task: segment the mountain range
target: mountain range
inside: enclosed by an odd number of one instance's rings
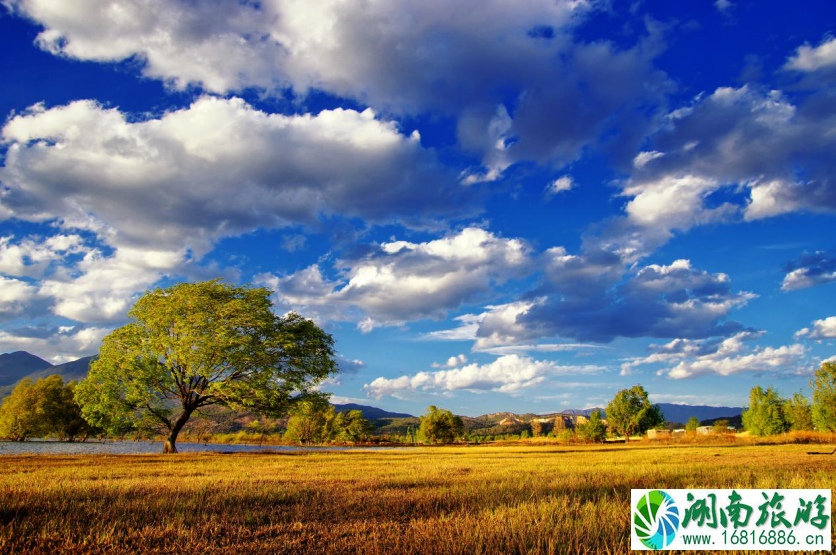
[[[16,383],[27,377],[36,380],[54,374],[61,375],[65,381],[80,380],[86,377],[90,363],[94,357],[86,357],[59,365],[54,365],[25,351],[0,354],[0,399],[10,393]],[[672,422],[685,423],[689,418],[694,417],[701,421],[738,417],[743,411],[743,407],[723,407],[700,405],[689,405],[666,403],[658,403],[667,421]],[[534,418],[551,417],[558,414],[588,416],[595,408],[568,409],[545,415],[537,415],[532,413],[522,414],[503,412],[488,414],[468,419],[482,422],[486,425],[496,424],[508,418],[521,422],[527,422]],[[412,414],[388,411],[376,407],[351,403],[334,405],[336,412],[360,410],[368,420],[415,418]]]

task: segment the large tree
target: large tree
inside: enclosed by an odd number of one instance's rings
[[[811,387],[813,391],[812,416],[813,423],[816,429],[822,431],[836,432],[836,361],[824,362],[816,372],[815,376],[811,383]]]
[[[264,288],[238,287],[213,280],[199,283],[184,283],[146,293],[128,314],[131,321],[106,337],[86,379],[76,387],[76,397],[87,421],[111,430],[124,429],[126,424],[155,429],[166,433],[163,453],[176,453],[176,441],[179,433],[192,415],[201,408],[217,405],[279,418],[299,402],[322,396],[315,387],[336,371],[332,338],[312,322],[293,313],[278,317],[271,309],[270,291]]]
[[[430,443],[450,443],[461,437],[464,433],[464,424],[461,417],[454,415],[451,411],[438,408],[434,406],[429,406],[425,414],[420,417],[420,424],[419,433],[423,441]]]
[[[781,398],[777,392],[771,388],[764,390],[759,385],[750,390],[749,408],[742,413],[742,421],[745,429],[753,435],[762,436],[780,434],[790,430],[790,424],[785,413],[785,400]]]
[[[640,384],[631,388],[619,391],[606,408],[606,418],[609,425],[628,440],[633,434],[643,434],[648,430],[664,424],[665,420],[660,408],[650,402],[646,391]]]

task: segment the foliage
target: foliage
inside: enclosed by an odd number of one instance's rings
[[[175,452],[177,435],[194,412],[204,407],[219,405],[275,417],[281,416],[300,401],[321,396],[314,387],[336,371],[332,338],[313,323],[294,313],[279,317],[271,311],[270,291],[264,288],[236,287],[214,280],[200,283],[184,283],[146,293],[128,314],[132,321],[104,338],[97,360],[92,364],[88,377],[77,388],[76,397],[87,420],[112,432],[130,425],[142,429],[154,429],[168,432],[164,452]]]
[[[789,424],[790,431],[798,431],[813,430],[812,410],[809,402],[801,392],[796,392],[792,398],[785,400],[784,407],[784,411]]]
[[[695,417],[691,417],[686,424],[685,427],[686,432],[696,432],[700,425],[700,421]]]
[[[790,427],[784,411],[784,401],[772,387],[763,390],[759,385],[751,389],[749,406],[742,416],[743,425],[747,431],[757,436],[774,435],[786,432]]]
[[[719,419],[714,422],[713,429],[713,433],[729,433],[729,420],[725,419]]]
[[[619,434],[624,436],[629,440],[630,436],[637,434],[641,435],[648,430],[664,424],[664,417],[658,405],[651,404],[646,391],[640,384],[631,388],[619,391],[606,408],[607,421]]]
[[[531,427],[531,433],[533,437],[540,437],[543,433],[543,423],[536,419],[531,421],[530,425]]]
[[[464,433],[464,425],[461,417],[454,415],[450,411],[438,408],[434,406],[429,406],[425,414],[420,417],[420,423],[419,434],[423,442],[432,443],[450,443],[461,437]]]
[[[358,442],[369,438],[373,430],[371,423],[363,417],[362,411],[355,410],[336,413],[334,407],[320,400],[303,402],[294,410],[288,422],[284,437],[286,440],[302,444],[325,443],[334,441],[341,442]]]
[[[607,428],[603,421],[603,416],[600,410],[597,409],[591,413],[587,421],[578,427],[578,436],[583,439],[594,442],[602,442],[605,440],[607,433]]]
[[[338,413],[335,419],[333,428],[334,434],[333,439],[342,442],[356,442],[368,439],[372,435],[373,429],[371,422],[364,417],[362,411],[358,410],[351,410]]]
[[[17,441],[24,441],[31,437],[35,437],[42,434],[43,424],[37,412],[37,406],[35,398],[34,384],[31,379],[27,378],[20,381],[10,395],[5,399],[0,407],[0,436]]]
[[[31,379],[25,379],[20,382],[0,408],[0,437],[6,437],[19,442],[29,438],[53,436],[70,442],[79,437],[85,438],[95,431],[82,417],[80,409],[74,400],[75,382],[65,384],[61,375],[50,375],[33,383]]]
[[[811,384],[813,390],[812,419],[814,425],[817,430],[824,431],[836,432],[836,361],[824,362],[816,372]]]

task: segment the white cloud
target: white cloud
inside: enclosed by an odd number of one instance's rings
[[[786,272],[781,289],[785,291],[797,290],[836,281],[836,253],[819,251],[811,254],[806,253],[786,265]]]
[[[262,112],[237,99],[199,98],[189,107],[164,114],[160,118],[136,121],[115,109],[107,109],[89,100],[51,109],[36,108],[10,119],[3,129],[3,139],[9,146],[0,176],[10,190],[0,201],[16,217],[37,221],[57,219],[66,227],[94,228],[112,246],[152,245],[156,249],[191,249],[199,256],[208,251],[215,239],[264,227],[279,227],[296,223],[314,223],[322,213],[361,217],[371,222],[403,221],[414,222],[460,209],[457,196],[462,190],[417,139],[401,134],[394,122],[377,120],[373,111],[325,110],[316,115],[281,115]]]
[[[395,396],[412,391],[446,392],[459,390],[476,391],[495,391],[509,393],[541,384],[551,376],[595,373],[603,369],[597,366],[562,366],[550,361],[540,361],[516,355],[506,355],[490,363],[482,365],[474,363],[458,368],[433,372],[420,372],[414,375],[395,378],[380,377],[363,387],[369,394],[377,398],[389,395]]]
[[[701,375],[712,374],[723,376],[745,372],[768,372],[788,374],[797,373],[799,365],[806,351],[803,345],[795,344],[775,348],[766,347],[744,355],[727,357],[715,356],[707,356],[694,360],[681,362],[667,372],[668,376],[674,379],[690,378]]]
[[[27,238],[17,242],[13,242],[13,236],[0,237],[0,273],[13,276],[26,277],[37,277],[42,275],[52,262],[59,260],[67,255],[82,252],[83,248],[83,241],[80,236],[73,234],[57,234],[45,239]]]
[[[464,365],[467,361],[467,357],[463,353],[458,355],[449,357],[447,361],[443,363],[432,363],[430,367],[437,368],[453,368]]]
[[[20,316],[32,301],[36,299],[37,295],[37,288],[27,282],[17,279],[0,276],[0,320],[8,320]]]
[[[787,69],[803,72],[811,72],[826,68],[836,66],[836,38],[829,38],[814,48],[808,44],[798,47],[793,56],[789,57],[785,65]]]
[[[264,275],[259,278],[277,292],[279,303],[306,313],[319,314],[321,318],[359,321],[365,332],[382,325],[394,325],[407,321],[430,318],[442,318],[450,310],[481,295],[489,294],[495,286],[515,277],[520,277],[530,271],[529,247],[519,239],[504,239],[482,229],[470,227],[436,240],[419,243],[396,241],[381,244],[376,252],[356,261],[338,261],[337,266],[342,269],[344,279],[330,281],[324,278],[318,264],[286,277]]]
[[[798,331],[795,335],[797,337],[805,337],[811,339],[821,340],[826,339],[836,339],[836,316],[832,316],[814,321],[810,328],[804,328]]]
[[[572,176],[563,176],[558,178],[548,185],[545,192],[546,198],[550,198],[562,192],[571,190],[576,185],[571,177]]]
[[[718,11],[722,13],[726,13],[729,9],[733,7],[732,1],[728,0],[715,0],[715,6]]]
[[[222,2],[210,0],[135,0],[105,4],[92,0],[64,3],[47,0],[5,0],[18,13],[44,26],[36,42],[52,54],[83,60],[113,62],[132,59],[146,76],[162,80],[178,90],[194,85],[221,95],[255,86],[273,94],[291,88],[302,95],[314,88],[390,112],[411,113],[437,112],[456,117],[461,145],[482,155],[486,171],[472,174],[477,181],[495,179],[509,164],[522,160],[550,161],[560,164],[573,160],[583,147],[623,119],[635,129],[647,124],[647,98],[661,99],[666,77],[652,66],[652,59],[660,50],[659,32],[653,24],[633,47],[624,49],[602,39],[586,42],[575,40],[571,33],[599,3],[585,0],[532,0],[523,7],[510,0],[461,0],[453,4],[420,0],[349,2],[337,0],[268,0],[260,2]],[[513,95],[514,117],[497,118],[509,96]],[[558,75],[560,79],[543,79],[547,75]]]

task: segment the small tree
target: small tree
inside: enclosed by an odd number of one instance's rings
[[[729,420],[725,419],[715,420],[713,427],[713,432],[721,434],[729,432]]]
[[[448,410],[440,409],[434,406],[429,406],[425,414],[420,417],[420,422],[419,433],[422,440],[431,443],[451,443],[464,434],[464,425],[462,419]]]
[[[530,425],[531,427],[531,432],[533,437],[538,437],[542,435],[543,431],[543,423],[536,419],[531,421]]]
[[[373,427],[370,421],[364,417],[362,411],[358,410],[339,412],[336,416],[334,424],[334,439],[339,441],[352,443],[367,439],[373,433]]]
[[[271,311],[270,291],[263,288],[236,287],[215,280],[201,283],[184,283],[146,293],[128,314],[132,321],[106,337],[86,379],[76,388],[76,397],[88,422],[112,429],[129,424],[166,433],[163,453],[175,453],[177,436],[194,412],[204,407],[218,405],[279,418],[302,400],[323,396],[314,387],[336,371],[332,338],[313,323],[293,313],[279,317]]]
[[[597,409],[591,413],[587,421],[578,427],[578,436],[589,441],[596,442],[603,442],[607,434],[607,428],[603,421],[603,416],[600,410]]]
[[[785,401],[784,411],[789,424],[790,430],[796,431],[813,430],[812,412],[811,407],[808,401],[801,392],[796,392],[793,397]]]
[[[784,412],[784,400],[780,398],[777,392],[771,388],[764,390],[759,386],[751,388],[749,406],[742,416],[743,425],[751,434],[759,436],[774,435],[786,432],[790,428]]]
[[[607,421],[618,433],[625,436],[627,440],[634,434],[643,434],[648,430],[664,424],[665,420],[660,408],[650,402],[646,391],[640,384],[631,388],[619,391],[606,408]]]
[[[563,416],[557,415],[554,420],[553,431],[554,436],[559,436],[561,432],[567,429],[567,427]]]
[[[32,437],[36,437],[45,433],[45,427],[42,419],[38,413],[38,407],[37,392],[31,379],[27,378],[20,381],[9,396],[5,399],[0,407],[0,436],[15,441],[24,441]]]
[[[302,444],[323,443],[332,439],[334,422],[336,415],[333,408],[322,399],[313,399],[298,404],[292,411],[284,437],[285,439]]]
[[[690,432],[691,433],[696,432],[700,425],[699,420],[695,417],[691,417],[687,422],[685,428],[686,432]]]
[[[811,382],[811,388],[813,389],[812,420],[816,429],[822,431],[836,432],[836,361],[824,362],[816,372],[814,378]]]

